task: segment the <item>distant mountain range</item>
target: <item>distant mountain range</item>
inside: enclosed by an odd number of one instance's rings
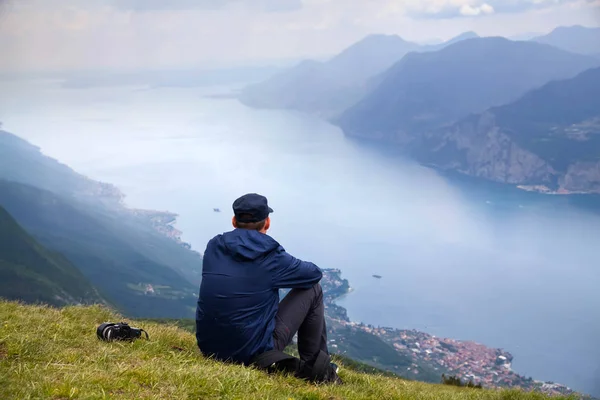
[[[263,82],[245,88],[240,95],[240,100],[247,105],[260,108],[277,108],[290,109],[313,113],[326,118],[334,117],[360,99],[370,88],[369,79],[383,72],[411,51],[435,51],[456,42],[478,36],[472,32],[467,32],[445,43],[435,45],[421,46],[415,43],[406,41],[395,35],[371,35],[351,46],[327,62],[305,61],[293,68],[284,71]]]
[[[0,206],[0,295],[11,300],[20,300],[32,303],[44,303],[59,306],[64,305],[106,303],[97,291],[78,269],[60,254],[47,249],[39,243],[24,230],[18,224],[4,208]]]
[[[423,46],[416,50],[421,52],[426,51],[437,51],[442,49],[446,47],[464,40],[477,38],[481,37],[478,34],[472,31],[468,31],[461,34],[445,42],[439,43],[441,44]]]
[[[123,195],[113,186],[91,180],[52,159],[41,154],[38,148],[7,132],[0,131],[0,205],[30,234],[43,246],[53,252],[60,253],[73,265],[97,288],[104,298],[129,316],[158,317],[170,316],[191,317],[201,275],[201,257],[175,238],[168,237],[164,232],[168,232],[174,215],[162,212],[126,209],[121,202]],[[21,295],[25,298],[29,295],[25,290]],[[0,296],[6,295],[0,289]]]
[[[347,109],[336,121],[348,135],[394,141],[399,143],[410,142],[418,135],[454,122],[472,113],[479,113],[490,107],[502,105],[515,100],[527,92],[552,80],[568,78],[599,64],[595,58],[571,53],[550,46],[532,42],[512,41],[497,37],[464,40],[436,52],[409,54],[384,73],[378,86],[355,105]]]
[[[596,128],[593,94],[596,87],[590,82],[589,90],[579,83],[592,79],[594,74],[581,74],[576,81],[568,81],[584,71],[600,67],[600,28],[572,27],[559,27],[547,35],[535,37],[528,41],[513,41],[499,37],[480,38],[475,32],[467,32],[443,44],[420,46],[397,37],[371,36],[349,48],[326,63],[307,61],[264,82],[250,86],[240,96],[241,101],[250,106],[299,110],[323,117],[340,126],[346,135],[395,145],[400,149],[426,163],[497,181],[532,186],[537,190],[571,192],[600,192],[596,182],[596,156],[600,151],[593,133]],[[474,142],[473,131],[482,135],[491,125],[503,130],[502,147],[487,149],[485,156]],[[543,85],[560,80],[568,80],[560,86],[570,90],[565,98]],[[525,102],[527,93],[548,95],[547,101]],[[571,102],[559,110],[551,107],[564,101]],[[468,128],[474,121],[481,121],[477,128]],[[578,136],[572,132],[581,129],[587,133]],[[477,138],[478,142],[493,146],[483,138]],[[554,110],[553,116],[545,112],[548,107]],[[515,110],[523,106],[521,115]]]
[[[573,26],[569,27],[559,27],[548,34],[531,39],[540,43],[551,45],[569,51],[576,53],[592,55],[596,55],[600,54],[600,27],[594,28],[579,26]]]

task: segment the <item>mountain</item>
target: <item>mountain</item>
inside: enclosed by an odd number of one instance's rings
[[[240,95],[240,100],[247,105],[259,108],[268,108],[291,109],[311,113],[327,118],[332,118],[357,102],[372,86],[369,79],[385,71],[408,53],[414,51],[435,51],[456,42],[478,36],[473,32],[466,32],[447,42],[438,45],[422,46],[405,40],[395,35],[371,35],[351,46],[327,62],[305,61],[290,69],[282,72],[263,82],[246,87]]]
[[[503,38],[494,37],[464,40],[436,52],[409,54],[382,75],[378,86],[354,106],[345,111],[336,121],[348,135],[395,142],[403,144],[409,143],[421,134],[455,122],[473,113],[482,112],[490,107],[505,104],[515,100],[528,91],[555,79],[570,78],[586,69],[599,65],[598,60],[592,57],[574,54],[546,45],[530,42],[514,42]]]
[[[440,43],[435,45],[423,46],[420,50],[421,52],[426,51],[437,51],[443,49],[443,48],[459,42],[465,40],[472,39],[481,37],[477,33],[472,31],[468,31],[461,34],[445,42]]]
[[[558,27],[548,34],[531,39],[539,43],[548,44],[571,52],[583,54],[596,54],[600,53],[600,27],[593,28],[580,26],[573,26],[569,27]]]
[[[21,228],[8,212],[0,206],[0,297],[12,300],[20,300],[30,303],[44,303],[59,306],[75,304],[89,304],[105,302],[83,274],[62,255],[48,250]]]
[[[477,38],[481,37],[475,32],[471,31],[467,31],[455,37],[444,43],[447,46],[465,40],[470,39]]]
[[[109,301],[129,315],[153,317],[191,317],[201,275],[201,257],[178,239],[179,232],[170,225],[176,216],[167,212],[128,209],[121,202],[123,196],[116,188],[87,178],[41,153],[39,149],[7,132],[1,132],[0,137],[2,141],[0,163],[0,203],[15,219],[19,224],[46,248],[64,255],[102,294]]]
[[[524,32],[526,33],[515,34],[517,35],[508,36],[507,38],[514,41],[527,41],[535,38],[539,36],[542,36],[542,34],[538,32]]]
[[[364,80],[388,68],[406,54],[419,48],[418,44],[406,41],[395,35],[370,35],[346,49],[326,63],[327,67],[337,72],[342,74],[343,80],[350,83],[354,80]]]
[[[123,198],[122,193],[112,185],[94,181],[74,171],[66,165],[62,164],[51,158],[42,155],[39,148],[8,132],[0,130],[0,179],[20,182],[48,190],[61,195],[86,200],[93,203],[109,203],[118,204]]]
[[[72,202],[47,191],[13,182],[0,181],[0,206],[4,207],[22,227],[46,247],[62,254],[81,271],[86,278],[101,291],[104,296],[126,314],[132,316],[163,317],[188,317],[192,316],[191,308],[195,302],[197,287],[169,266],[162,264],[144,252],[142,247],[149,244],[136,234],[135,229],[122,221],[119,215],[112,215],[95,210],[90,210],[87,206]],[[130,241],[139,241],[139,246],[132,245]]]
[[[97,212],[102,218],[108,216],[128,226],[133,233],[129,241],[132,246],[139,246],[153,258],[169,265],[192,282],[199,283],[201,272],[198,264],[199,254],[188,249],[190,246],[179,239],[180,233],[171,225],[178,215],[168,212],[130,209],[123,206],[124,194],[113,185],[93,180],[80,174],[56,160],[41,153],[39,148],[6,131],[0,131],[0,180],[13,181],[49,191],[67,201],[77,204],[84,210]]]
[[[418,49],[419,45],[405,41],[396,35],[371,35],[351,46],[327,62],[305,61],[295,67],[276,75],[264,82],[250,86],[243,90],[240,99],[245,104],[260,108],[276,108],[293,109],[325,116],[333,115],[353,104],[362,95],[362,86],[368,78],[386,69],[409,52]]]
[[[411,145],[413,152],[421,161],[434,164],[439,167],[458,171],[469,175],[506,183],[528,185],[527,189],[562,192],[600,193],[600,67],[586,71],[571,79],[551,82],[536,90],[530,92],[511,104],[492,108],[481,114],[470,116],[450,127],[426,135]]]

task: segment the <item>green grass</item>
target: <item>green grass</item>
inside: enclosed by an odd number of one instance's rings
[[[108,343],[99,341],[95,335],[96,325],[106,321],[120,321],[122,317],[101,306],[54,308],[2,301],[0,307],[0,399],[109,399],[345,399],[503,399],[507,400],[544,399],[544,395],[510,391],[477,390],[407,381],[397,378],[364,374],[342,367],[340,374],[346,384],[340,386],[314,385],[287,376],[266,374],[255,369],[221,363],[201,356],[197,349],[194,336],[189,332],[172,325],[144,322],[141,326],[149,332],[151,341],[139,340],[132,343]]]

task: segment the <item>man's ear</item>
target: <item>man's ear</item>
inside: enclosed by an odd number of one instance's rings
[[[264,228],[263,229],[266,233],[270,228],[270,224],[271,222],[270,217],[267,217]]]
[[[232,219],[232,224],[234,228],[237,228],[237,222],[235,216],[233,216]]]

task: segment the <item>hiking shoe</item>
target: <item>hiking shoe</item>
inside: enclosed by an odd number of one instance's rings
[[[332,362],[331,364],[330,362],[330,365],[335,373],[337,374],[338,373],[340,368],[339,367],[338,365]]]
[[[328,381],[331,383],[339,385],[343,384],[343,382],[339,376],[338,373],[340,369],[338,365],[334,363],[330,363],[331,371],[330,376],[329,374]]]

